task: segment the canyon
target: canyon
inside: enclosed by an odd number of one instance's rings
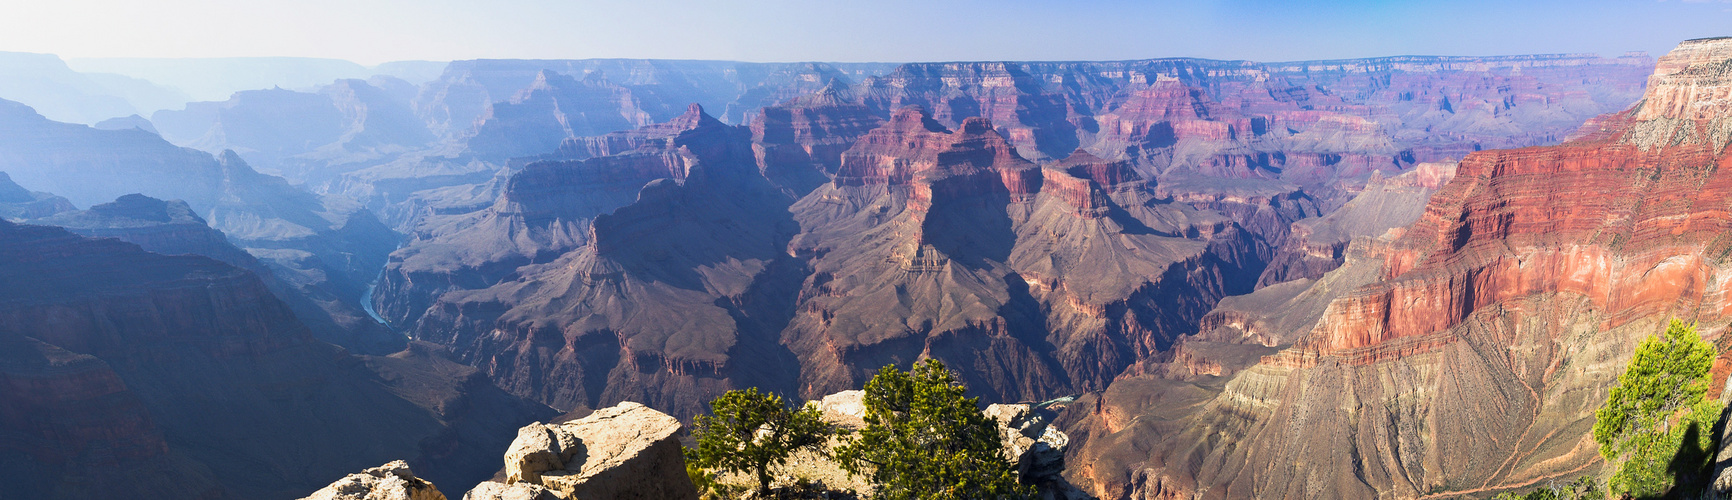
[[[1721,336],[1727,308],[1724,273],[1726,217],[1727,115],[1732,38],[1689,40],[1658,61],[1643,98],[1628,110],[1592,120],[1565,144],[1467,154],[1412,224],[1376,235],[1356,234],[1341,266],[1312,281],[1267,287],[1238,301],[1224,301],[1182,353],[1079,400],[1063,425],[1086,466],[1066,473],[1105,498],[1232,497],[1285,498],[1485,494],[1596,473],[1602,463],[1590,434],[1595,412],[1639,340],[1660,332],[1671,317],[1696,322],[1708,338]]]
[[[1351,232],[1402,226],[1426,197],[1444,181],[1445,163],[1477,149],[1552,142],[1596,114],[1620,109],[1637,98],[1650,60],[1642,57],[1532,56],[1493,58],[1406,58],[1273,64],[1177,59],[1106,63],[906,63],[877,75],[816,74],[829,80],[733,126],[694,104],[684,114],[650,124],[639,106],[591,74],[583,81],[545,68],[517,73],[530,86],[479,116],[459,159],[514,156],[538,148],[551,152],[513,158],[483,182],[422,191],[423,200],[454,191],[477,201],[393,219],[411,240],[392,255],[372,300],[381,317],[416,338],[444,344],[512,392],[565,410],[636,400],[687,418],[726,389],[755,386],[812,398],[859,386],[878,366],[942,358],[988,401],[1036,401],[1103,389],[1128,368],[1162,356],[1223,298],[1296,279],[1315,279],[1341,262]],[[495,132],[519,141],[510,151],[474,150]],[[602,117],[637,129],[588,136]],[[1337,218],[1316,219],[1352,203],[1364,191],[1374,192]]]
[[[1597,471],[1590,416],[1635,343],[1672,317],[1695,318],[1711,336],[1721,332],[1727,211],[1719,172],[1728,142],[1726,40],[1692,40],[1657,61],[1644,55],[1422,56],[1268,63],[1177,58],[1103,62],[759,63],[617,59],[455,61],[425,82],[381,74],[306,88],[249,90],[140,117],[123,108],[95,127],[55,121],[20,103],[0,102],[0,421],[0,477],[36,498],[79,498],[101,491],[142,498],[299,498],[322,486],[464,492],[491,476],[519,428],[534,422],[636,405],[676,425],[728,390],[756,387],[808,402],[861,387],[880,367],[940,358],[987,404],[1064,400],[1028,431],[1065,437],[1062,478],[1045,455],[1040,479],[1102,498],[1392,496],[1489,493]]]

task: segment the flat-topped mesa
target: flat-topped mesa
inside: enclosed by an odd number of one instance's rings
[[[751,123],[752,141],[761,171],[769,178],[776,179],[798,176],[809,176],[813,173],[834,174],[840,167],[842,154],[854,145],[856,140],[882,125],[884,121],[867,106],[857,103],[845,87],[833,79],[829,84],[815,93],[802,96],[775,106],[762,108]],[[821,176],[811,176],[815,179],[829,180]]]
[[[379,285],[385,292],[377,309],[387,318],[401,324],[412,324],[438,296],[452,289],[489,287],[511,276],[519,266],[551,258],[593,242],[592,220],[636,202],[641,187],[660,178],[679,184],[700,173],[699,164],[710,164],[709,170],[735,168],[740,172],[719,172],[721,178],[752,176],[743,129],[720,123],[694,103],[685,114],[669,122],[609,135],[631,144],[632,149],[617,155],[573,160],[535,160],[505,181],[501,194],[490,208],[474,215],[469,223],[394,252]],[[443,284],[415,286],[415,282]]]
[[[1028,201],[1040,190],[1041,179],[1038,166],[1019,156],[1015,148],[993,128],[989,120],[979,117],[965,119],[956,131],[951,131],[936,122],[921,107],[908,107],[897,111],[890,122],[869,133],[843,154],[841,166],[834,181],[837,186],[912,186],[907,206],[917,210],[928,210],[934,203],[986,194],[1008,194],[1012,201]]]
[[[535,158],[554,160],[577,160],[615,155],[643,149],[667,149],[667,145],[681,133],[702,128],[727,126],[707,113],[701,105],[692,102],[687,108],[686,112],[665,122],[649,124],[633,129],[611,132],[598,136],[566,137],[552,153]]]
[[[1083,150],[1079,149],[1057,164],[1042,171],[1043,179],[1041,190],[1056,195],[1075,210],[1074,214],[1087,218],[1102,218],[1110,211],[1112,202],[1110,195],[1141,190],[1146,184],[1126,161],[1107,161]]]
[[[1732,141],[1732,37],[1691,40],[1684,42],[1658,61],[1643,99],[1630,116],[1635,121],[1621,139],[1647,149],[1657,146],[1699,143],[1711,144],[1717,153]]]
[[[650,114],[642,109],[630,89],[611,83],[596,75],[580,80],[546,69],[538,72],[534,82],[505,101],[491,103],[477,122],[467,141],[469,151],[479,157],[500,159],[541,154],[558,149],[567,138],[603,135],[611,131],[628,130],[653,124]]]
[[[842,154],[834,182],[839,186],[878,185],[905,185],[912,181],[917,170],[927,168],[937,163],[936,152],[950,144],[950,130],[933,119],[923,107],[912,106],[898,109],[888,122],[863,136],[849,149]]]
[[[1520,55],[1512,56],[1400,56],[1336,60],[1321,60],[1268,63],[1269,71],[1279,73],[1314,72],[1339,72],[1362,73],[1384,71],[1425,72],[1448,71],[1486,71],[1503,69],[1610,65],[1637,66],[1645,67],[1652,64],[1652,59],[1644,52],[1632,52],[1616,58],[1605,58],[1593,53]]]

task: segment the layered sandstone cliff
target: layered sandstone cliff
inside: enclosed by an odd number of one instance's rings
[[[1716,336],[1728,309],[1723,255],[1732,244],[1724,236],[1730,227],[1726,142],[1717,135],[1727,95],[1719,90],[1732,39],[1690,40],[1661,60],[1644,100],[1629,111],[1601,119],[1580,140],[1557,146],[1469,154],[1414,223],[1368,253],[1376,280],[1333,299],[1311,326],[1298,328],[1290,346],[1228,377],[1126,378],[1084,402],[1093,410],[1072,415],[1066,431],[1083,444],[1079,456],[1092,464],[1069,473],[1104,497],[1131,498],[1202,495],[1219,497],[1418,496],[1430,494],[1477,494],[1593,472],[1600,463],[1590,432],[1595,410],[1639,339],[1659,332],[1670,317],[1694,320]],[[1323,276],[1321,284],[1343,273],[1367,273],[1354,263]]]
[[[686,416],[701,410],[702,402],[732,387],[757,386],[817,395],[857,386],[882,365],[936,356],[963,368],[971,387],[995,401],[1046,399],[1106,385],[1123,367],[1168,345],[1221,297],[1250,289],[1258,269],[1258,253],[1270,251],[1226,217],[1154,195],[1150,182],[1126,162],[1105,160],[1081,150],[1045,168],[1023,159],[992,124],[978,117],[951,131],[920,108],[905,108],[883,123],[832,89],[766,111],[750,128],[725,126],[695,107],[673,122],[603,138],[633,146],[624,153],[587,159],[532,163],[510,179],[496,206],[446,233],[433,232],[398,253],[378,296],[379,309],[423,338],[452,346],[465,361],[481,367],[509,390],[563,408],[596,407],[631,398]],[[1285,207],[1265,198],[1239,204]]]

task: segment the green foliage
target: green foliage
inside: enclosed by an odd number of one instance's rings
[[[887,365],[866,385],[863,399],[866,426],[854,441],[837,449],[834,456],[850,474],[869,476],[876,486],[875,498],[890,500],[934,499],[939,500],[1029,498],[1034,489],[1018,483],[1013,465],[1002,456],[1003,445],[995,423],[981,413],[977,398],[964,397],[965,389],[939,360],[926,360],[906,373]]]
[[[778,396],[752,389],[730,391],[711,402],[712,414],[694,417],[693,432],[698,447],[687,450],[689,464],[705,470],[753,473],[759,481],[759,494],[768,494],[771,467],[784,464],[789,455],[801,449],[817,448],[824,444],[833,431],[832,427],[823,421],[817,407],[791,408]]]
[[[1619,377],[1606,402],[1597,412],[1593,434],[1603,458],[1617,468],[1607,484],[1614,496],[1655,497],[1665,494],[1682,480],[1697,476],[1708,463],[1715,439],[1712,430],[1721,410],[1719,403],[1705,397],[1709,384],[1708,375],[1716,352],[1712,346],[1701,340],[1694,327],[1673,319],[1664,336],[1645,339],[1638,347],[1626,371]]]
[[[1599,491],[1597,483],[1592,476],[1583,476],[1572,482],[1564,485],[1552,484],[1521,494],[1510,492],[1501,493],[1493,497],[1494,500],[1582,500],[1603,498],[1603,493]]]
[[[718,482],[714,474],[701,468],[691,459],[692,449],[688,448],[685,450],[687,455],[686,470],[688,477],[694,485],[700,496],[700,500],[719,500],[739,497],[745,488]]]

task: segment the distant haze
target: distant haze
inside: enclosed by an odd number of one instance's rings
[[[0,51],[53,53],[69,60],[122,57],[164,58],[289,56],[348,60],[365,66],[400,60],[623,57],[773,61],[1103,60],[1179,56],[1270,61],[1400,55],[1481,55],[1574,52],[1617,54],[1635,49],[1659,54],[1683,39],[1732,34],[1732,4],[1722,0],[1686,1],[1622,0],[1476,0],[1452,2],[1227,0],[1191,1],[880,0],[876,1],[744,0],[723,2],[506,0],[483,2],[468,0],[158,0],[63,0],[51,2],[14,2],[0,21]]]

